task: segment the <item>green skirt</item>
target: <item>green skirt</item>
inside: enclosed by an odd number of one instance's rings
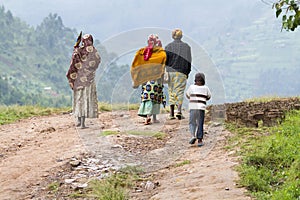
[[[142,102],[140,106],[138,111],[138,115],[142,117],[147,117],[147,115],[159,114],[160,112],[160,104],[156,103],[153,102],[149,100],[150,101],[146,101]]]

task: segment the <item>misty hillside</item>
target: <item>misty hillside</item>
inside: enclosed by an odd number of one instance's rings
[[[35,28],[31,27],[8,11],[2,6],[0,9],[0,36],[1,40],[0,45],[0,104],[10,105],[11,104],[39,104],[45,106],[67,106],[71,105],[71,92],[65,75],[69,66],[71,55],[77,34],[76,30],[65,27],[60,16],[56,14],[50,14],[44,19],[42,23]],[[108,53],[98,40],[95,40],[96,47],[101,51],[102,61],[104,62],[108,59],[112,59],[113,55]],[[103,96],[103,93],[98,96]]]
[[[146,9],[144,3],[122,3],[118,1],[104,2],[95,2],[95,6],[87,13],[77,19],[74,10],[78,11],[81,3],[71,5],[69,1],[60,2],[60,7],[56,6],[57,1],[52,1],[47,4],[37,4],[35,0],[29,0],[24,10],[20,2],[3,0],[4,4],[0,10],[0,58],[0,87],[0,103],[9,104],[17,103],[21,104],[42,102],[46,105],[53,105],[58,106],[71,103],[71,92],[68,86],[65,74],[69,65],[72,48],[77,33],[81,30],[91,32],[97,40],[96,46],[99,50],[103,60],[97,75],[98,95],[100,101],[138,101],[138,91],[131,88],[129,69],[134,52],[138,47],[145,46],[147,35],[155,31],[159,32],[164,45],[171,41],[170,30],[175,27],[181,27],[184,31],[184,41],[188,41],[192,45],[193,55],[193,70],[191,76],[197,71],[204,71],[207,75],[207,84],[213,89],[214,97],[221,94],[225,98],[221,101],[232,102],[258,96],[298,96],[300,89],[300,83],[297,75],[300,70],[298,57],[299,49],[299,32],[281,32],[280,19],[276,19],[270,5],[266,5],[258,1],[239,1],[235,0],[225,5],[223,1],[207,2],[189,1],[189,3],[177,1],[170,5],[160,1],[155,1],[157,7],[155,16],[143,18],[139,16],[150,16],[150,11]],[[172,17],[172,11],[182,6],[186,8]],[[25,11],[35,5],[36,12],[29,14]],[[4,5],[13,8],[17,15]],[[158,27],[150,30],[142,27]],[[119,12],[125,8],[128,12]],[[46,12],[48,5],[50,13]],[[114,42],[118,45],[111,47]],[[189,84],[193,83],[190,77]],[[130,33],[126,37],[126,31]]]

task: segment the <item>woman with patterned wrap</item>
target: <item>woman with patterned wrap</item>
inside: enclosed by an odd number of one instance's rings
[[[159,39],[157,35],[151,34],[148,38],[148,43],[147,47],[141,49],[137,52],[132,66],[140,65],[142,71],[143,69],[147,70],[147,67],[151,68],[151,67],[159,69],[156,76],[157,79],[153,80],[149,80],[142,84],[141,103],[140,107],[138,111],[138,115],[146,118],[144,124],[147,125],[151,123],[151,115],[154,123],[160,123],[155,116],[160,113],[160,106],[161,102],[165,107],[165,100],[163,92],[163,73],[161,74],[164,70],[166,55],[162,47],[161,41]],[[137,61],[142,59],[142,61],[140,62]],[[156,59],[151,59],[154,58]]]
[[[96,89],[95,78],[95,74],[98,67],[101,61],[100,55],[96,49],[93,45],[93,38],[91,34],[86,34],[81,38],[82,46],[76,45],[74,47],[70,66],[68,71],[66,75],[68,79],[70,86],[73,91],[73,113],[75,117],[77,117],[78,121],[76,125],[77,127],[86,128],[85,123],[85,118],[98,118],[98,102]]]

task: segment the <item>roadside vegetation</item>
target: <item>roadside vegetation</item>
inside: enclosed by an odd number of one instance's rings
[[[117,172],[111,172],[106,178],[102,179],[95,179],[90,181],[88,187],[83,191],[73,193],[69,195],[72,198],[86,198],[91,199],[89,198],[100,200],[129,200],[129,190],[134,187],[135,184],[140,181],[146,181],[140,176],[144,171],[140,168],[132,166],[128,166],[121,169]]]
[[[65,112],[69,110],[69,108],[52,108],[37,106],[25,106],[13,105],[11,106],[0,106],[0,125],[11,123],[15,122],[21,119],[24,119],[35,116],[43,116]]]
[[[0,125],[11,123],[15,122],[21,119],[25,119],[30,117],[39,116],[45,116],[54,114],[65,113],[69,113],[72,111],[71,107],[62,107],[58,108],[50,107],[45,107],[37,105],[27,105],[22,106],[18,105],[9,105],[11,106],[0,105]],[[137,110],[139,105],[137,104],[111,104],[103,102],[99,102],[98,105],[99,111],[103,111],[103,112],[107,111],[120,110]]]
[[[247,188],[251,195],[260,200],[279,199],[284,199],[289,200],[296,199],[300,199],[300,152],[299,148],[300,144],[300,111],[292,111],[286,115],[285,121],[280,125],[273,127],[269,127],[249,128],[241,127],[231,124],[227,124],[227,128],[234,134],[229,140],[229,144],[227,148],[232,149],[236,149],[239,157],[241,157],[241,164],[238,168],[240,176],[239,184],[242,186]]]

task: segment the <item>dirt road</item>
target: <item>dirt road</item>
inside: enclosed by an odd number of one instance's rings
[[[205,144],[202,148],[189,145],[188,120],[166,120],[166,114],[159,115],[160,123],[144,126],[141,118],[136,116],[136,111],[124,111],[101,113],[98,119],[88,119],[87,124],[89,128],[83,130],[74,128],[74,118],[68,114],[34,118],[23,120],[13,124],[0,126],[0,199],[54,199],[44,194],[46,182],[53,173],[60,172],[63,177],[68,177],[61,168],[72,159],[78,157],[83,153],[87,153],[104,166],[111,166],[117,168],[128,165],[141,165],[146,173],[152,173],[159,184],[156,188],[150,191],[132,193],[132,199],[172,200],[199,199],[251,199],[244,194],[245,190],[236,186],[235,181],[238,177],[233,168],[237,163],[237,159],[232,156],[232,152],[226,152],[223,148],[229,133],[223,129],[221,125],[212,123],[212,125],[206,127]],[[167,132],[169,136],[163,141],[159,141],[147,136],[125,135],[121,133],[140,132],[154,133],[159,131]],[[100,135],[104,130],[116,131],[121,134],[106,136]],[[179,163],[187,159],[191,163],[178,167],[172,167],[175,163]],[[68,199],[58,197],[56,199]]]

